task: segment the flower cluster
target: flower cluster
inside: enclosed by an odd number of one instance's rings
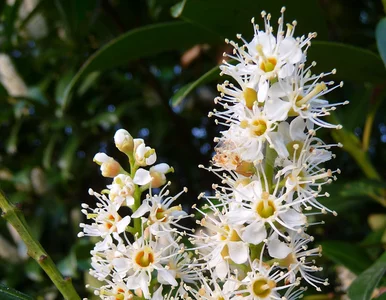
[[[196,291],[197,299],[298,299],[304,289],[300,284],[307,283],[318,290],[329,282],[314,275],[322,269],[314,265],[314,257],[321,255],[321,249],[307,247],[314,238],[306,233],[307,227],[313,224],[310,216],[329,212],[336,214],[319,202],[320,198],[329,195],[322,191],[323,186],[335,179],[336,170],[325,169],[322,165],[333,158],[330,148],[335,145],[324,143],[316,134],[321,127],[339,129],[342,125],[333,125],[324,120],[337,105],[346,103],[331,104],[322,97],[343,83],[336,85],[331,81],[323,81],[324,77],[337,71],[316,75],[311,72],[315,63],[306,64],[306,53],[316,33],[294,38],[296,22],[284,26],[284,7],[275,35],[270,23],[271,16],[262,11],[264,26],[261,31],[252,18],[254,38],[249,42],[239,35],[242,45],[226,40],[233,48],[233,54],[223,54],[235,62],[225,61],[221,67],[221,73],[232,78],[217,86],[220,94],[214,101],[223,108],[208,114],[225,129],[216,140],[217,144],[211,166],[206,169],[216,174],[222,183],[213,185],[215,196],[200,195],[207,203],[202,209],[196,208],[204,217],[198,222],[203,228],[190,237],[199,258],[201,269],[210,271],[211,277],[201,277],[202,289]]]
[[[90,274],[103,283],[101,287],[95,287],[95,293],[103,299],[189,299],[218,300],[299,299],[306,288],[301,286],[306,283],[318,290],[329,282],[314,275],[322,269],[315,265],[314,258],[322,253],[320,247],[308,247],[314,238],[307,233],[308,226],[314,225],[313,216],[318,214],[335,213],[320,203],[320,198],[329,196],[322,187],[336,179],[335,175],[339,170],[324,169],[323,165],[334,157],[330,148],[341,144],[327,144],[316,135],[320,128],[341,129],[340,125],[329,124],[324,118],[339,105],[348,103],[330,104],[323,96],[341,85],[322,80],[336,71],[316,75],[311,72],[316,63],[306,64],[307,50],[316,34],[294,38],[296,22],[284,26],[284,7],[275,35],[270,23],[271,16],[263,12],[264,27],[261,31],[252,18],[254,37],[249,43],[239,35],[242,45],[226,40],[233,48],[233,54],[224,54],[236,62],[224,61],[220,72],[233,78],[217,86],[220,94],[214,101],[223,108],[209,113],[224,129],[216,140],[217,144],[211,167],[205,168],[220,177],[220,184],[213,184],[214,195],[198,195],[207,202],[203,207],[192,206],[203,216],[197,223],[201,229],[190,230],[182,226],[179,221],[190,216],[175,201],[186,189],[175,196],[169,196],[166,174],[174,170],[164,163],[153,166],[157,159],[155,150],[145,145],[143,139],[133,139],[127,131],[119,129],[114,136],[116,147],[127,156],[130,167],[129,172],[113,158],[101,153],[95,154],[94,161],[100,165],[103,176],[112,178],[112,182],[100,194],[90,190],[90,194],[98,198],[96,209],[83,204],[83,211],[92,224],[81,224],[82,230],[79,236],[99,237],[92,252],[92,267]]]
[[[121,129],[116,132],[114,139],[116,147],[127,156],[130,167],[130,172],[126,171],[115,159],[103,153],[95,154],[94,161],[100,165],[102,176],[112,178],[112,183],[100,193],[89,190],[90,195],[95,196],[98,201],[95,209],[86,204],[82,204],[82,211],[88,219],[92,220],[91,224],[80,223],[82,230],[78,237],[87,236],[98,237],[92,253],[90,274],[103,283],[102,287],[95,287],[95,294],[99,295],[101,299],[147,299],[160,300],[180,294],[184,294],[182,284],[195,281],[196,274],[188,268],[191,259],[181,241],[182,235],[179,229],[186,229],[178,223],[181,219],[191,217],[182,210],[181,206],[174,203],[177,199],[186,189],[175,196],[169,196],[168,187],[170,183],[166,179],[166,174],[174,170],[168,165],[163,163],[152,166],[157,159],[155,150],[145,145],[143,139],[133,139],[126,130]],[[145,198],[141,200],[143,191],[149,191]],[[153,193],[154,189],[159,190],[158,194]]]

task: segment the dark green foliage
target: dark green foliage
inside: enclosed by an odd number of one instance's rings
[[[318,261],[324,268],[322,276],[330,278],[331,285],[324,288],[322,293],[338,296],[335,266],[340,263],[355,273],[367,276],[380,273],[377,268],[386,242],[386,224],[372,221],[374,215],[386,216],[385,206],[386,148],[386,107],[383,101],[386,93],[385,49],[386,25],[382,2],[373,0],[284,1],[228,0],[148,0],[144,1],[104,0],[40,0],[34,10],[21,16],[18,10],[29,1],[16,0],[12,5],[0,0],[0,52],[8,54],[28,89],[25,94],[13,94],[0,83],[0,187],[12,202],[20,204],[34,233],[65,276],[72,276],[75,287],[83,297],[89,296],[84,287],[88,277],[90,242],[76,237],[81,216],[79,204],[95,202],[87,193],[89,187],[99,191],[110,183],[101,176],[97,165],[92,162],[93,155],[101,150],[124,161],[124,156],[115,149],[112,138],[116,129],[125,128],[134,136],[144,138],[149,145],[157,150],[158,162],[166,162],[175,168],[175,173],[167,177],[173,182],[171,193],[179,191],[186,185],[190,192],[181,198],[183,207],[188,210],[200,192],[209,190],[217,178],[197,167],[198,163],[208,165],[213,151],[213,139],[220,131],[206,115],[214,107],[213,98],[217,95],[216,83],[225,79],[216,75],[223,52],[229,50],[223,38],[236,39],[235,34],[240,32],[248,39],[253,33],[250,18],[255,17],[258,24],[262,8],[271,13],[275,21],[282,5],[287,5],[286,21],[298,20],[297,35],[317,31],[318,35],[309,50],[309,59],[318,61],[315,71],[328,72],[337,67],[337,74],[329,80],[345,80],[345,86],[329,94],[331,102],[350,100],[352,105],[341,107],[337,117],[352,136],[354,151],[362,151],[366,164],[371,164],[379,176],[379,180],[369,180],[357,162],[344,149],[334,149],[337,156],[330,168],[340,168],[339,181],[328,188],[331,197],[321,202],[340,213],[338,217],[326,216],[326,225],[310,227],[310,232],[325,248],[325,256]],[[56,290],[35,262],[28,260],[19,241],[10,232],[5,222],[0,220],[0,235],[8,252],[0,260],[0,283],[39,299]],[[37,18],[42,18],[46,28],[32,32]],[[368,148],[363,141],[365,126],[370,126]],[[350,293],[358,293],[362,283],[355,281]],[[326,130],[323,139],[335,143]],[[317,293],[311,288],[307,293],[312,295]],[[371,289],[379,282],[374,279]]]

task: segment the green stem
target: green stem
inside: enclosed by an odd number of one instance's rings
[[[364,173],[368,179],[381,180],[381,177],[375,168],[372,164],[368,156],[367,152],[362,149],[362,146],[358,138],[351,132],[346,131],[344,128],[340,130],[336,130],[332,131],[332,136],[334,140],[343,144],[343,149],[349,153],[353,158]]]
[[[272,183],[273,181],[274,169],[274,165],[275,159],[277,155],[276,151],[273,149],[271,149],[269,144],[267,141],[265,156],[265,164],[264,168],[265,172],[265,175],[267,179],[268,185],[268,190],[271,191],[273,187]]]
[[[376,113],[377,113],[383,99],[383,97],[378,97],[374,97],[379,99],[375,99],[375,104],[372,105],[370,110],[366,117],[366,121],[365,122],[363,135],[362,144],[363,151],[366,152],[368,151],[371,135],[371,133]],[[383,96],[382,95],[381,91],[377,93],[381,93],[381,96]]]
[[[28,250],[28,255],[34,259],[46,273],[58,289],[65,299],[74,300],[79,300],[81,299],[72,285],[71,278],[63,278],[56,266],[52,260],[39,242],[32,237],[29,227],[21,211],[7,200],[3,193],[0,190],[0,207],[2,211],[2,217],[14,227],[24,242]]]
[[[138,209],[141,204],[141,191],[139,187],[137,185],[133,196],[134,198],[134,204],[132,208],[133,212],[133,213]],[[139,234],[140,237],[141,235],[141,218],[134,218],[134,228],[135,232]]]

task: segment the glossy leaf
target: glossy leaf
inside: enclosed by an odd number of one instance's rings
[[[285,17],[284,22],[289,23],[296,19],[298,24],[296,30],[296,35],[300,36],[309,32],[317,32],[320,38],[327,38],[327,29],[326,22],[322,14],[322,11],[317,1],[313,0],[306,1],[300,0],[295,0],[285,3],[282,1],[268,1],[240,0],[236,3],[232,0],[224,0],[220,1],[216,0],[188,0],[180,16],[183,19],[190,22],[207,29],[208,31],[216,33],[223,38],[227,38],[232,39],[238,32],[248,37],[252,36],[253,32],[253,28],[250,22],[251,18],[255,16],[256,24],[263,26],[263,21],[259,20],[261,11],[265,11],[272,14],[272,24],[276,31],[276,22],[280,15],[280,11],[283,5],[286,5]],[[312,13],[299,13],[299,11],[312,11]]]
[[[321,244],[323,249],[323,255],[327,257],[336,263],[343,265],[355,274],[359,274],[371,265],[371,261],[367,254],[365,250],[353,244],[340,241],[326,241]]]
[[[371,299],[372,294],[377,285],[386,271],[386,251],[372,266],[358,276],[353,282],[348,290],[348,294],[351,300],[367,300]]]
[[[183,49],[199,43],[209,42],[217,39],[218,37],[210,33],[205,30],[185,22],[169,22],[146,26],[128,32],[111,41],[91,56],[84,64],[68,85],[65,91],[63,107],[69,104],[68,103],[74,88],[84,76],[94,71],[99,71],[109,69],[129,62],[136,59],[156,54],[161,52],[170,50]]]
[[[313,70],[314,73],[324,72],[328,72],[335,68],[338,71],[336,75],[328,77],[331,80],[344,80],[362,82],[379,82],[386,79],[386,70],[378,67],[382,64],[382,60],[378,55],[371,51],[346,44],[332,42],[314,41],[308,52],[308,62],[316,61],[317,65]]]
[[[381,19],[378,24],[375,32],[378,50],[382,58],[385,65],[386,67],[386,17],[382,19]]]
[[[32,300],[33,298],[14,289],[9,287],[3,286],[5,285],[0,284],[0,299],[5,300]]]
[[[377,82],[386,79],[386,71],[382,69],[375,72],[373,67],[382,63],[381,58],[373,52],[349,45],[330,42],[316,42],[315,40],[310,48],[308,58],[308,64],[312,61],[317,61],[317,65],[311,70],[315,73],[328,72],[335,68],[339,71],[337,74],[330,77],[333,80],[362,81]],[[209,82],[220,79],[220,71],[217,65],[195,81],[184,86],[173,96],[172,101],[173,105],[177,105],[191,92],[200,85],[209,83]],[[356,64],[356,68],[351,67],[353,60]],[[325,55],[325,53],[335,53],[333,56]]]

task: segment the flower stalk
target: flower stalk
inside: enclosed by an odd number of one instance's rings
[[[72,300],[76,300],[81,299],[73,287],[71,278],[68,277],[64,278],[63,277],[50,257],[39,242],[32,236],[31,231],[20,209],[19,209],[8,201],[4,194],[0,190],[0,207],[2,211],[2,217],[14,227],[27,247],[28,255],[35,260],[46,273],[65,299]]]

